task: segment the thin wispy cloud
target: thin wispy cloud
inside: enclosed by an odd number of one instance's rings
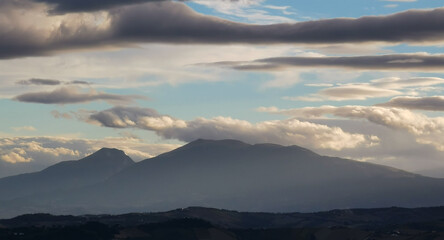
[[[422,91],[422,87],[425,87],[444,84],[444,79],[433,77],[426,77],[406,78],[402,79],[398,77],[387,77],[389,78],[384,78],[372,80],[368,83],[356,83],[340,84],[337,86],[328,87],[320,90],[316,93],[308,96],[290,97],[284,98],[288,100],[309,101],[325,101],[329,100],[333,101],[354,100],[365,100],[370,98],[391,97],[389,96],[405,95],[414,88],[417,91]],[[320,86],[315,84],[314,86]]]
[[[340,68],[360,70],[378,70],[383,71],[387,70],[396,71],[427,72],[427,71],[436,72],[442,72],[444,65],[444,55],[433,55],[422,53],[418,53],[416,54],[394,54],[382,55],[360,56],[330,57],[279,57],[260,59],[248,62],[219,62],[206,64],[210,66],[215,66],[226,67],[239,70],[250,71],[272,71],[283,70],[291,68],[317,68],[321,67],[326,68]]]
[[[86,81],[77,80],[71,81],[63,81],[50,79],[32,78],[31,79],[25,80],[21,80],[16,82],[17,84],[22,85],[45,85],[52,86],[64,84],[77,85],[89,85],[90,83]]]

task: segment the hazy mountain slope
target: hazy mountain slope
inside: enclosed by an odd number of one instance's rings
[[[43,193],[59,189],[69,189],[89,185],[103,181],[118,172],[134,163],[122,150],[104,148],[80,160],[72,161],[64,161],[49,167],[39,172],[18,175],[0,179],[0,200],[4,200],[13,199],[37,193]]]
[[[436,206],[444,204],[444,180],[429,178],[384,166],[337,158],[320,156],[306,149],[295,146],[286,147],[272,144],[263,144],[251,145],[233,140],[214,141],[206,140],[197,140],[173,151],[132,165],[102,183],[74,190],[39,195],[32,198],[17,199],[2,205],[8,206],[9,216],[28,212],[77,213],[117,213],[135,211],[159,211],[191,206],[213,207],[246,211],[292,212],[297,211],[317,211],[341,208],[365,208],[398,206],[403,207]]]

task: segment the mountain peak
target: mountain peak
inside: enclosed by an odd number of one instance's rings
[[[101,148],[101,149],[82,159],[79,161],[122,161],[124,162],[133,163],[133,161],[130,157],[126,155],[124,151],[114,148]]]

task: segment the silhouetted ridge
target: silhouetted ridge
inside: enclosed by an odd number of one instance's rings
[[[282,146],[274,144],[249,144],[234,140],[209,140],[199,139],[173,151],[127,166],[130,160],[123,152],[115,149],[102,149],[83,160],[61,163],[53,167],[54,175],[42,172],[37,174],[39,178],[28,180],[26,185],[17,186],[13,189],[41,189],[47,186],[56,186],[58,191],[44,192],[14,201],[0,203],[0,215],[11,216],[38,210],[44,212],[70,214],[151,211],[162,211],[190,206],[197,206],[230,209],[240,211],[278,212],[301,211],[318,211],[339,208],[367,208],[396,206],[403,207],[436,206],[444,204],[444,180],[425,177],[380,165],[332,157],[321,156],[307,149],[296,146]],[[77,189],[68,189],[64,186],[77,186]],[[0,197],[11,195],[7,192]],[[35,188],[35,182],[40,184]]]

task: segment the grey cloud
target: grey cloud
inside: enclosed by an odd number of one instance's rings
[[[211,139],[237,139],[251,143],[262,143],[267,142],[288,145],[295,144],[311,148],[340,150],[346,148],[352,148],[358,146],[371,146],[377,143],[377,137],[345,132],[338,128],[309,122],[305,122],[294,119],[280,120],[259,122],[254,124],[249,122],[228,117],[200,118],[188,121],[179,119],[166,115],[161,115],[152,109],[127,107],[116,107],[106,110],[91,114],[87,122],[97,123],[103,126],[115,128],[137,128],[152,131],[163,138],[170,139],[175,139],[187,142],[200,138]]]
[[[75,84],[84,85],[88,85],[92,83],[85,81],[75,80],[73,81],[68,82],[65,84]]]
[[[260,59],[249,62],[220,62],[209,64],[214,66],[228,67],[239,70],[256,71],[268,71],[279,70],[289,68],[313,68],[318,67],[341,68],[364,70],[394,70],[403,71],[405,70],[423,72],[430,71],[442,72],[444,68],[444,55],[412,54],[394,54],[390,55],[366,56],[332,57],[281,57]]]
[[[123,107],[119,106],[121,107],[116,107],[106,110],[94,113],[89,116],[90,120],[97,121],[102,125],[107,127],[118,128],[124,128],[132,126],[136,126],[136,122],[137,122],[139,118],[146,117],[158,117],[162,116],[153,109],[136,107]]]
[[[102,10],[120,6],[128,5],[146,2],[150,2],[169,1],[167,0],[35,0],[33,1],[46,3],[52,5],[51,13],[60,14],[72,12],[86,12]]]
[[[109,21],[110,25],[104,24],[99,26],[97,21],[78,21],[82,14],[73,20],[62,21],[58,28],[42,30],[35,27],[22,26],[9,19],[21,19],[18,15],[1,21],[0,25],[9,30],[5,32],[0,31],[0,58],[11,58],[23,56],[52,54],[59,51],[83,48],[127,45],[132,43],[155,42],[183,44],[208,43],[218,44],[235,43],[262,44],[290,43],[311,44],[354,43],[377,42],[429,42],[442,41],[444,34],[444,8],[429,10],[412,10],[386,16],[371,16],[354,19],[350,18],[341,18],[303,22],[265,25],[243,24],[197,13],[183,3],[165,1],[156,3],[148,3],[135,6],[125,6],[111,9],[106,17]],[[400,62],[395,58],[392,62],[392,67],[418,64],[415,59],[405,62]],[[327,62],[316,63],[322,65],[332,65]],[[372,59],[375,65],[379,59]],[[276,64],[283,64],[275,58]],[[10,29],[11,24],[16,27]],[[267,67],[276,67],[272,65]]]
[[[51,115],[55,118],[60,119],[60,118],[67,119],[72,119],[73,117],[73,115],[69,113],[63,113],[56,110],[52,110],[54,111],[51,111]]]
[[[49,79],[31,78],[32,79],[18,81],[15,83],[22,85],[47,85],[51,86],[64,84],[77,85],[88,85],[92,83],[90,83],[85,81],[77,80],[67,82],[58,80]]]
[[[429,97],[396,97],[385,103],[377,104],[377,106],[394,107],[398,108],[402,108],[416,110],[440,111],[444,111],[444,96],[433,96]]]
[[[46,79],[31,78],[33,79],[31,79],[19,81],[18,80],[17,84],[24,85],[60,85],[62,82],[58,80]]]
[[[184,5],[176,3],[149,4],[143,7],[119,9],[113,12],[113,27],[117,35],[122,37],[148,41],[158,40],[185,43],[189,42],[206,43],[228,43],[232,42],[243,43],[302,43],[306,44],[323,43],[368,42],[372,41],[395,42],[405,42],[440,41],[444,35],[444,26],[439,22],[444,20],[444,8],[429,10],[412,10],[386,16],[371,16],[354,19],[347,19],[343,18],[311,21],[306,22],[264,25],[243,24],[198,14]],[[163,18],[162,25],[155,24],[159,18]],[[169,15],[174,18],[165,18]]]
[[[15,100],[22,102],[26,102],[48,104],[65,104],[82,103],[101,100],[113,104],[127,104],[132,102],[138,99],[146,99],[148,98],[138,95],[124,95],[112,94],[100,92],[90,89],[89,92],[82,92],[79,88],[75,87],[62,87],[49,92],[39,92],[27,93],[14,97],[14,101]]]

